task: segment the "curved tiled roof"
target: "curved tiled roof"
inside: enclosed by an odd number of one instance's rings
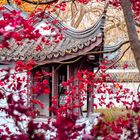
[[[85,30],[81,31],[77,31],[77,30],[70,27],[69,27],[59,20],[58,24],[53,25],[51,21],[56,20],[56,17],[47,13],[45,14],[50,16],[46,19],[53,27],[60,29],[67,28],[67,30],[62,30],[63,38],[58,44],[52,43],[51,46],[47,46],[43,41],[42,43],[42,38],[48,38],[48,36],[44,36],[42,35],[39,39],[38,37],[37,41],[26,39],[22,40],[22,44],[20,47],[12,38],[9,42],[10,46],[9,47],[10,49],[5,48],[0,50],[0,61],[14,61],[21,60],[26,61],[30,59],[34,59],[38,62],[46,61],[50,62],[57,61],[62,61],[79,56],[94,49],[94,48],[99,46],[103,43],[103,39],[104,35],[103,36],[103,31],[105,20],[105,10],[103,13],[95,24],[89,28]],[[9,10],[16,10],[18,9],[13,6],[8,6],[4,6]],[[36,47],[37,45],[41,46],[42,50],[40,51],[36,51]],[[53,39],[51,35],[50,34],[49,39],[51,42]],[[23,14],[25,17],[24,13]]]
[[[112,53],[104,53],[104,59],[105,57],[107,62],[108,60],[108,66],[112,65],[112,63],[113,63],[119,59],[121,51],[121,47],[119,47],[123,44],[123,40],[120,40],[120,41],[114,44],[115,45],[104,46],[104,50],[105,52],[109,51],[113,51]],[[116,50],[114,51],[112,50]]]

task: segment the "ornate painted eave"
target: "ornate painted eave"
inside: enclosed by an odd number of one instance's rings
[[[48,15],[50,16],[46,20],[51,23],[52,27],[53,26],[60,29],[67,28],[67,30],[62,30],[62,35],[63,33],[64,37],[58,44],[54,44],[52,43],[49,47],[44,44],[41,40],[44,36],[41,36],[37,41],[31,40],[29,44],[28,40],[29,42],[28,38],[23,40],[23,44],[22,46],[18,46],[18,45],[15,41],[11,39],[9,44],[10,44],[9,49],[5,48],[0,50],[0,62],[8,62],[20,60],[25,61],[32,59],[36,60],[38,63],[47,62],[49,63],[57,61],[61,62],[75,57],[83,55],[97,47],[99,47],[103,46],[104,38],[104,34],[103,32],[105,20],[105,16],[106,12],[104,11],[103,13],[95,24],[89,28],[85,30],[81,31],[77,31],[77,30],[67,26],[67,25],[60,21],[57,24],[53,25],[52,24],[52,20],[56,20],[56,17],[52,15]],[[17,8],[10,6],[4,6],[9,10],[17,10]],[[43,48],[42,51],[36,51],[36,46],[39,45]],[[49,37],[50,41],[52,40],[51,35]],[[23,16],[25,15],[23,12]],[[48,14],[47,12],[46,15]]]

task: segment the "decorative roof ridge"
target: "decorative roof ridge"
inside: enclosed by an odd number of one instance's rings
[[[110,66],[116,62],[117,62],[118,58],[119,59],[121,51],[121,47],[122,45],[125,41],[122,39],[120,40],[114,44],[112,45],[110,45],[104,46],[104,51],[107,52],[109,52],[104,54],[104,59],[105,57],[106,61],[108,61],[108,66]]]
[[[105,45],[104,48],[105,51],[114,50],[118,49],[116,50],[118,50],[123,43],[125,42],[124,39],[122,39],[118,41],[111,45]]]
[[[97,22],[87,29],[80,31],[79,31],[75,29],[70,27],[63,22],[59,20],[60,21],[56,24],[55,25],[56,27],[62,29],[62,31],[63,31],[64,34],[72,37],[78,39],[82,38],[86,38],[89,37],[89,36],[94,34],[99,30],[103,31],[104,27],[105,19],[105,14],[103,14],[105,13],[101,14],[98,20],[97,21]],[[48,19],[46,20],[49,21],[51,23],[53,21],[59,19],[53,15],[50,14]],[[63,30],[63,29],[67,29],[65,30]],[[48,14],[47,12],[46,14]]]
[[[94,34],[96,34],[98,32],[103,32],[104,28],[105,20],[106,12],[105,8],[103,12],[104,13],[102,13],[97,21],[97,22],[87,29],[80,31],[77,30],[69,26],[63,22],[57,17],[55,15],[51,14],[48,12],[46,12],[46,14],[48,17],[47,19],[43,19],[46,20],[51,24],[57,28],[62,30],[63,33],[67,36],[77,39],[87,38]],[[11,5],[5,5],[3,6],[9,10],[9,11],[16,10],[20,10],[22,14],[22,17],[23,15],[26,19],[28,15],[26,15],[28,14],[24,12],[15,5],[13,4],[9,4]],[[54,24],[51,22],[55,20],[56,20],[60,21],[54,25]],[[64,30],[65,29],[67,30]]]

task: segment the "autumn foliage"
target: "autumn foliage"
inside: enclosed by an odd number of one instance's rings
[[[50,94],[49,83],[47,77],[51,78],[51,73],[42,70],[36,72],[33,78],[34,83],[31,87],[29,77],[31,77],[32,70],[39,66],[34,60],[30,60],[27,62],[17,61],[13,67],[5,68],[0,70],[1,75],[0,78],[0,100],[6,102],[5,106],[0,106],[1,113],[4,113],[4,116],[0,116],[2,118],[11,119],[17,133],[12,132],[7,124],[1,124],[0,129],[0,138],[3,140],[9,138],[13,140],[21,139],[28,140],[45,140],[47,130],[50,134],[50,140],[58,140],[62,139],[64,140],[75,139],[79,137],[84,140],[91,140],[100,138],[110,140],[120,140],[123,134],[128,140],[138,140],[140,136],[140,118],[139,114],[140,108],[140,92],[135,93],[129,89],[125,88],[114,80],[110,75],[106,73],[107,67],[107,62],[103,61],[99,68],[97,72],[92,72],[87,70],[83,70],[79,69],[75,78],[71,77],[69,80],[62,83],[62,87],[66,89],[64,93],[66,98],[64,105],[58,104],[60,98],[57,96],[52,97],[52,105],[49,109],[55,117],[54,119],[50,118],[45,121],[44,123],[40,122],[35,122],[35,118],[38,114],[38,109],[34,106],[39,105],[43,110],[44,106],[43,103],[36,98],[41,94]],[[48,18],[44,15],[44,11],[38,11],[30,15],[27,19],[22,17],[20,11],[15,11],[8,12],[2,11],[3,19],[0,19],[0,36],[2,37],[0,41],[0,49],[5,48],[9,49],[9,40],[12,39],[20,45],[22,45],[24,39],[34,40],[36,41],[41,35],[37,29],[36,31],[34,26],[40,18]],[[91,100],[97,99],[96,94],[100,95],[98,98],[98,104],[94,103],[91,104],[91,108],[95,109],[99,107],[103,107],[110,108],[115,107],[115,103],[120,103],[125,110],[130,110],[133,112],[123,115],[119,116],[116,121],[110,122],[105,122],[103,119],[104,115],[98,118],[98,121],[96,125],[92,124],[90,131],[86,131],[86,123],[77,124],[77,120],[84,116],[82,115],[81,109],[86,99],[87,93],[91,95]],[[138,0],[131,0],[134,13],[135,13],[135,18],[139,21],[140,3]],[[63,37],[60,30],[58,30],[54,37],[53,42],[57,44]],[[113,0],[109,3],[117,7],[121,6],[120,5],[119,1],[113,1]],[[54,28],[48,24],[47,24],[44,30],[50,30],[54,32]],[[47,44],[45,45],[51,44],[50,40],[46,38],[41,39]],[[65,7],[65,3],[64,5],[57,5],[56,8],[60,8],[63,11]],[[93,110],[89,108],[88,111],[88,118],[91,115]],[[105,83],[110,81],[113,88],[111,88]],[[41,50],[41,46],[36,46],[36,50],[39,51]],[[106,95],[109,95],[109,102],[106,102]],[[84,0],[78,2],[85,3],[89,2]],[[56,24],[59,21],[55,20],[52,24]],[[12,28],[7,30],[7,26],[9,26]],[[128,67],[126,65],[122,68],[126,69]],[[16,1],[16,3],[20,4],[20,1]],[[2,6],[0,10],[5,10]],[[126,99],[133,98],[133,100],[128,100]],[[23,76],[19,75],[24,72]],[[52,135],[53,132],[56,135]]]

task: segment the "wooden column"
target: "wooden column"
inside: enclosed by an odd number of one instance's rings
[[[58,88],[59,85],[58,84],[59,84],[58,77],[59,76],[58,70],[57,71],[55,66],[52,66],[52,97],[54,97],[54,96],[58,96],[58,92],[59,92],[58,90],[60,89]],[[58,106],[58,100],[57,100],[57,105],[56,105],[53,107],[54,108],[54,112],[51,112],[51,116],[55,116],[56,115],[55,108],[57,109]],[[51,105],[52,105],[52,102]],[[59,98],[58,98],[59,99]]]
[[[68,81],[71,77],[70,66],[70,65],[67,65],[67,79]],[[68,86],[67,89],[68,92],[70,90]]]
[[[52,66],[52,96],[57,96],[58,94],[58,85],[59,87],[58,82],[58,78],[59,74],[58,76],[58,70],[55,71],[55,66]]]
[[[77,76],[77,72],[79,68],[79,66],[76,62],[76,64],[72,64],[70,68],[70,73],[72,77],[73,75],[74,79],[73,86],[80,84],[78,83],[80,82],[76,81]],[[80,110],[79,108],[74,108],[73,111],[74,113],[78,113],[78,115],[81,115]],[[73,102],[73,104],[79,105],[80,94],[78,98],[79,99],[74,99]],[[79,92],[77,88],[76,90],[76,94],[79,94]],[[75,95],[74,94],[74,96],[75,96]]]
[[[88,99],[88,104],[87,117],[89,117],[93,112],[93,99],[92,94],[94,94],[94,93],[88,92],[88,97],[87,95]],[[93,72],[93,67],[92,66],[88,68],[88,70]],[[92,89],[93,91],[94,92],[94,89]],[[94,88],[93,86],[92,88]],[[90,86],[90,88],[91,88],[91,87]]]

